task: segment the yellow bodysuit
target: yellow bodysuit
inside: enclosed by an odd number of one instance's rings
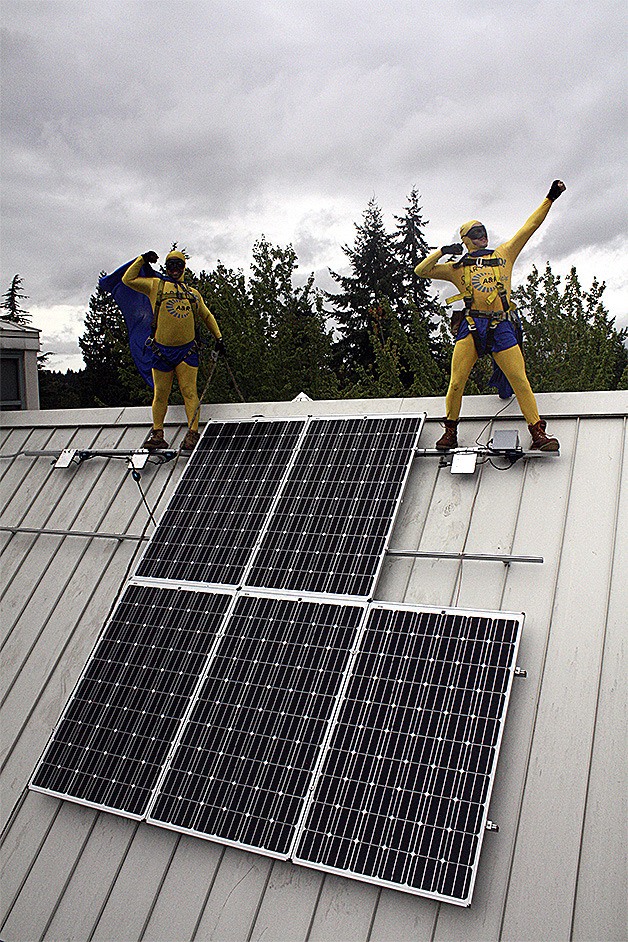
[[[415,271],[418,277],[444,280],[453,283],[463,297],[472,287],[472,311],[501,313],[504,309],[500,293],[510,302],[512,269],[515,261],[524,246],[545,219],[553,202],[547,197],[514,236],[491,251],[491,255],[503,260],[498,269],[481,265],[459,266],[454,262],[438,263],[443,254],[439,247],[416,266]],[[501,350],[493,349],[492,356],[507,378],[516,396],[523,415],[530,426],[535,424],[540,420],[536,399],[527,378],[524,360],[520,347],[513,340],[511,346]],[[465,385],[478,356],[473,337],[468,333],[456,342],[452,359],[450,382],[446,398],[446,418],[455,421],[459,418]],[[478,221],[472,220],[463,225],[460,231],[465,247],[471,252],[478,247],[466,235]],[[496,275],[499,271],[499,285]]]
[[[129,267],[122,277],[124,284],[148,297],[157,321],[154,327],[154,340],[164,348],[179,348],[192,343],[195,338],[195,310],[217,340],[221,338],[221,333],[215,318],[206,306],[199,291],[183,284],[184,272],[177,278],[141,277],[139,273],[145,262],[140,255]],[[183,398],[190,431],[197,431],[199,422],[199,399],[197,389],[198,367],[181,360],[170,370],[152,368],[154,395],[152,405],[153,429],[162,431],[175,374]],[[176,256],[185,263],[185,255],[175,250],[168,257]]]

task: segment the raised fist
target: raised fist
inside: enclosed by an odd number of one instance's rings
[[[142,257],[146,263],[153,264],[157,262],[158,256],[156,252],[152,251],[142,253]]]
[[[566,188],[565,184],[559,180],[554,180],[546,197],[552,201],[556,200],[565,190]]]

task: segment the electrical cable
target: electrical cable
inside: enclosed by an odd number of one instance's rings
[[[480,439],[486,429],[493,420],[503,412],[516,400],[514,396],[509,399],[507,403],[492,416],[488,419],[478,435],[475,443],[481,446]]]
[[[130,469],[132,478],[136,481],[144,504],[151,520],[155,528],[157,525],[156,521],[147,501],[141,485],[141,476],[137,469]]]

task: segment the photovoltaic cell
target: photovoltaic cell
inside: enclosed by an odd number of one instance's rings
[[[373,591],[424,417],[377,417],[317,419],[310,422],[266,528],[244,583],[249,587],[367,598]]]
[[[31,783],[33,788],[137,817],[142,817],[206,663],[231,595],[132,585],[126,588],[101,637],[36,770]]]
[[[306,420],[280,420],[270,421],[209,422],[197,446],[138,567],[136,576],[152,579],[207,583],[221,585],[239,585],[304,426]]]
[[[240,595],[213,658],[210,669],[154,805],[149,814],[150,821],[283,857],[287,857],[312,780],[364,609],[361,605]]]
[[[513,671],[522,616],[505,617],[426,612],[380,607],[372,609],[307,815],[294,859],[314,866],[463,905],[470,903]]]

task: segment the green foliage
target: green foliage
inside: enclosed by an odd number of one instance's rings
[[[606,286],[594,279],[590,291],[585,291],[581,286],[575,268],[571,269],[561,290],[561,277],[553,274],[548,262],[542,276],[534,266],[525,283],[513,293],[513,300],[517,303],[524,328],[524,350],[528,375],[532,386],[537,391],[567,391],[612,389],[621,388],[628,362],[626,347],[628,330],[617,330],[601,299]]]
[[[376,326],[370,337],[372,346],[372,363],[367,367],[359,366],[356,382],[348,389],[348,395],[367,398],[380,398],[406,396],[414,397],[440,395],[446,390],[448,379],[448,363],[445,370],[431,353],[429,339],[429,328],[420,312],[409,304],[406,313],[410,318],[410,329],[404,329],[398,316],[386,301],[379,305],[375,321]]]
[[[0,304],[0,308],[7,313],[0,315],[0,319],[8,321],[24,326],[30,326],[31,322],[31,315],[22,307],[20,302],[28,299],[28,296],[22,292],[23,280],[19,274],[15,274],[8,289],[2,298]]]
[[[350,381],[371,365],[372,356],[371,335],[376,327],[373,318],[378,316],[379,307],[384,301],[398,313],[405,293],[404,272],[397,255],[397,248],[394,236],[386,232],[382,212],[375,199],[371,199],[363,215],[363,224],[355,224],[357,234],[353,247],[343,245],[343,250],[349,261],[351,275],[342,275],[330,270],[331,275],[342,290],[336,294],[326,292],[326,300],[331,303],[333,316],[340,326],[341,336],[335,345],[338,366]]]
[[[430,294],[430,282],[413,276],[416,263],[429,252],[418,194],[414,188],[392,234],[386,232],[381,211],[374,199],[367,204],[353,247],[343,246],[349,261],[349,275],[331,273],[341,289],[337,295],[316,290],[313,275],[297,284],[298,259],[292,246],[273,246],[263,235],[254,245],[250,274],[231,270],[218,261],[213,272],[186,272],[186,282],[198,289],[221,328],[229,356],[213,364],[214,338],[202,323],[198,325],[201,348],[198,388],[203,402],[270,401],[290,400],[303,391],[313,399],[436,396],[446,393],[453,345],[447,317]],[[628,388],[627,330],[617,331],[603,304],[604,284],[594,281],[589,291],[583,290],[573,268],[563,284],[548,265],[542,275],[534,267],[525,284],[512,294],[524,323],[526,363],[533,390],[540,391]],[[72,408],[82,406],[146,404],[153,398],[131,360],[124,318],[112,298],[98,287],[91,297],[80,344],[86,365],[83,371],[63,375],[45,370],[39,375],[42,407]],[[466,394],[490,392],[491,358],[480,359],[467,384]],[[16,275],[2,305],[21,315],[21,279]],[[175,380],[171,402],[182,401]],[[331,303],[333,311],[324,310],[324,301]]]

